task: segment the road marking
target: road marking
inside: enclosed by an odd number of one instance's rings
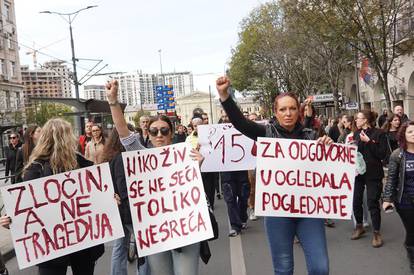
[[[233,237],[229,237],[230,239],[230,251],[231,265],[232,275],[246,275],[246,270],[243,251],[242,245],[241,234],[237,235],[239,236]],[[231,227],[229,223],[229,227],[231,230]]]

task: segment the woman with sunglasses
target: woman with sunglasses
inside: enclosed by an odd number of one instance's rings
[[[19,136],[16,132],[12,132],[9,137],[9,146],[5,152],[6,156],[6,162],[5,175],[6,177],[11,176],[11,184],[17,183],[22,181],[21,173],[23,168],[23,156],[21,148],[22,144],[20,141]]]
[[[148,256],[147,258],[151,275],[197,275],[199,272],[199,267],[200,243],[196,243],[181,248],[163,252]],[[108,102],[111,108],[112,118],[120,136],[121,142],[127,151],[145,149],[139,141],[139,135],[133,133],[128,130],[127,125],[120,106],[118,102],[118,82],[114,80],[106,85]],[[151,119],[148,126],[149,130],[150,140],[154,148],[171,145],[173,138],[173,126],[168,117],[162,115]],[[193,149],[191,156],[194,160],[201,162],[203,158],[199,152]]]
[[[329,263],[325,232],[324,220],[313,218],[264,217],[264,222],[271,253],[273,264],[274,274],[281,275],[292,275],[294,270],[293,251],[294,236],[297,236],[305,252],[305,256],[309,275],[325,275],[329,273]],[[300,120],[300,105],[296,96],[291,93],[286,93],[278,95],[274,101],[274,107],[276,119],[275,123],[265,125],[261,125],[249,120],[245,119],[242,113],[230,95],[228,90],[230,85],[230,79],[225,76],[217,79],[216,85],[220,98],[221,103],[230,121],[236,129],[253,140],[257,140],[258,137],[264,137],[311,140],[316,138],[316,133],[312,130],[304,128]],[[322,136],[317,142],[328,144],[332,143],[332,139],[326,136]]]

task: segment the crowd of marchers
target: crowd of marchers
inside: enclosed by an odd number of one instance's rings
[[[314,140],[319,143],[329,145],[333,143],[354,144],[363,161],[364,170],[355,177],[353,204],[353,216],[354,230],[349,235],[350,239],[356,241],[366,234],[368,226],[372,228],[371,247],[378,248],[384,245],[381,230],[381,211],[396,211],[400,217],[406,232],[404,246],[407,252],[410,268],[414,274],[414,124],[406,115],[402,106],[395,106],[391,115],[385,111],[379,116],[374,110],[363,110],[328,118],[317,113],[310,98],[300,102],[294,93],[279,93],[274,100],[274,117],[266,118],[254,113],[242,112],[228,91],[230,80],[226,77],[219,77],[216,84],[223,110],[218,123],[231,123],[244,135],[254,140],[261,137]],[[111,129],[103,129],[101,125],[92,121],[86,122],[83,135],[75,137],[70,124],[61,118],[51,119],[41,126],[35,125],[21,131],[8,132],[9,145],[6,151],[6,181],[12,184],[39,178],[105,162],[109,162],[117,201],[125,235],[113,243],[110,275],[127,275],[127,247],[134,232],[128,198],[128,193],[121,153],[125,151],[142,150],[170,145],[175,143],[186,142],[192,146],[191,157],[201,165],[204,159],[200,152],[198,126],[211,123],[207,113],[194,113],[188,124],[175,124],[165,115],[141,116],[137,129],[127,123],[118,100],[118,82],[112,81],[106,85],[108,101],[115,126]],[[225,199],[230,225],[229,237],[235,237],[247,230],[249,221],[263,220],[275,274],[293,274],[294,267],[293,254],[294,243],[299,242],[304,250],[309,275],[329,274],[329,258],[324,227],[335,227],[334,221],[327,219],[275,217],[255,217],[255,170],[248,171],[202,172],[202,180],[209,206],[214,211],[215,199]],[[195,275],[199,273],[200,243],[190,245],[137,259],[137,275]],[[95,263],[104,252],[104,245],[98,245],[39,264],[39,275],[66,274],[69,265],[74,274],[94,274]],[[0,218],[0,224],[7,228],[13,221],[7,214]],[[0,254],[0,275],[8,273]],[[256,123],[264,119],[267,123]]]

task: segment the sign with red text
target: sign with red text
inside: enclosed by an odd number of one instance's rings
[[[181,247],[202,241],[214,237],[198,162],[190,158],[191,145],[186,143],[179,143],[174,145],[140,151],[123,152],[123,159],[134,230],[138,253],[141,257]]]
[[[31,266],[90,247],[117,239],[124,236],[122,225],[117,205],[114,196],[114,191],[108,163],[97,165],[3,187],[1,191],[7,214],[13,219],[10,227],[17,260],[21,269]]]
[[[205,158],[201,168],[201,172],[230,171],[250,170],[256,168],[256,162],[254,141],[240,133],[232,124],[227,123],[225,124],[201,125],[198,126],[200,151]]]
[[[356,174],[356,158],[357,148],[353,146],[340,144],[324,145],[314,141],[285,139],[259,138],[257,144],[256,198],[255,205],[255,214],[261,216],[322,218],[351,219],[354,182]]]

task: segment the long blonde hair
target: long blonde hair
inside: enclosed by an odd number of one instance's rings
[[[26,170],[35,160],[48,160],[53,173],[60,173],[78,168],[78,164],[76,155],[77,147],[77,141],[73,133],[71,124],[64,120],[59,118],[55,118],[47,121],[42,129],[40,137],[36,145],[31,154],[28,162],[24,169]]]

